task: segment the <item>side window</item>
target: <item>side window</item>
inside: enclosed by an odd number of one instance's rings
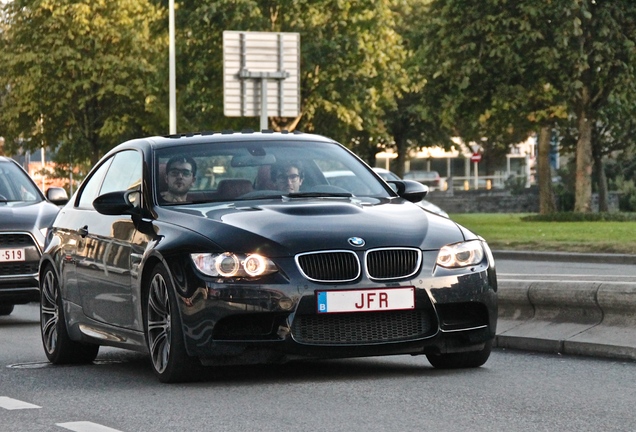
[[[101,187],[104,176],[109,167],[112,162],[113,158],[111,158],[101,165],[98,169],[91,177],[87,179],[87,182],[80,193],[79,200],[77,206],[80,208],[91,209],[93,208],[92,203],[97,196]]]
[[[142,177],[142,158],[140,153],[135,151],[124,151],[115,155],[114,159],[109,168],[100,191],[99,195],[115,191],[138,190],[140,189]]]

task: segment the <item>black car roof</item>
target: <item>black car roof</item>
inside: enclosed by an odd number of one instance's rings
[[[212,131],[208,132],[188,133],[163,136],[156,136],[144,138],[152,147],[158,148],[170,146],[177,144],[190,144],[216,142],[242,142],[258,140],[259,141],[280,141],[282,140],[315,142],[316,141],[335,143],[335,141],[320,135],[297,132],[290,132],[284,131],[280,132],[266,131],[261,132],[245,131],[238,132],[230,131]]]
[[[269,131],[255,132],[250,130],[238,131],[215,131],[177,134],[162,136],[154,136],[132,139],[119,144],[106,153],[102,159],[103,160],[122,150],[129,149],[141,149],[145,152],[153,152],[158,149],[193,144],[240,142],[259,141],[263,142],[272,141],[318,142],[331,143],[341,145],[336,141],[318,134],[309,134],[297,131],[291,132],[285,131],[279,132]]]

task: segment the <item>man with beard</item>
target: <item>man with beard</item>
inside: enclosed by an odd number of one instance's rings
[[[176,156],[167,161],[166,168],[165,180],[168,186],[168,190],[160,193],[161,197],[165,202],[175,203],[187,201],[187,193],[194,183],[197,169],[195,160],[188,156]]]

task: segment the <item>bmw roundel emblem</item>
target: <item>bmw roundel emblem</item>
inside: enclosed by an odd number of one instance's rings
[[[361,247],[365,245],[365,240],[359,237],[352,237],[348,239],[349,244],[353,245],[351,246]]]

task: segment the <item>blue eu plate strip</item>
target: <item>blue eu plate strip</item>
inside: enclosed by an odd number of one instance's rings
[[[320,313],[324,313],[328,311],[327,308],[327,293],[325,292],[319,292],[318,295],[318,312]]]

